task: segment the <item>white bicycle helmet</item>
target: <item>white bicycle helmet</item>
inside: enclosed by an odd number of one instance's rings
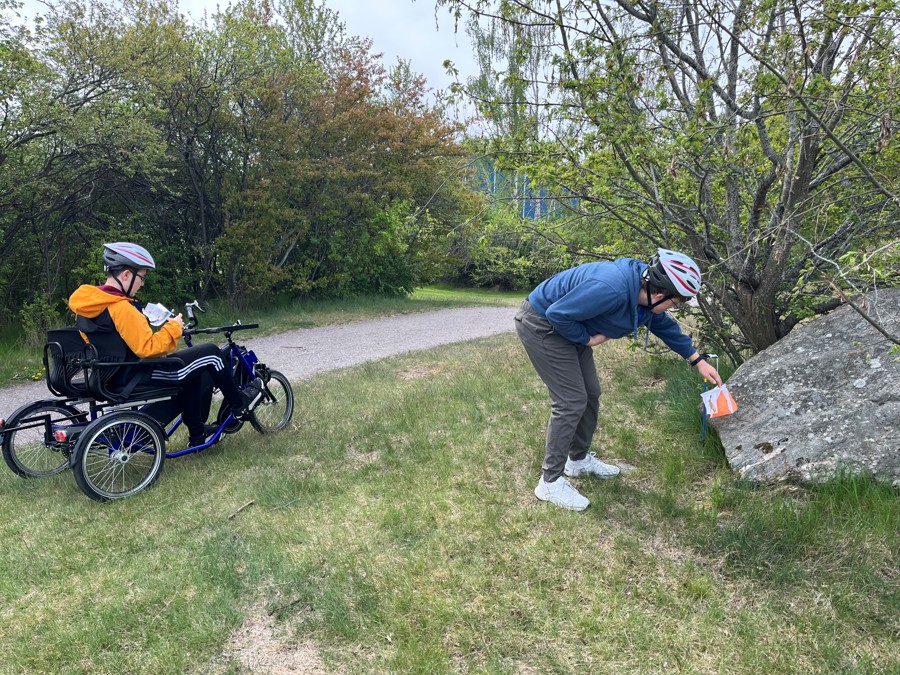
[[[645,273],[645,279],[654,286],[672,295],[688,298],[698,294],[701,284],[701,274],[698,266],[690,257],[678,252],[661,248],[648,262],[648,267]]]
[[[103,257],[104,267],[106,271],[118,269],[123,267],[137,269],[155,269],[154,259],[146,249],[136,244],[128,242],[104,243]]]

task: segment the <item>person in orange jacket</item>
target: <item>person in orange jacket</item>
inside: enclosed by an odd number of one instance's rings
[[[154,259],[145,248],[129,242],[104,243],[103,260],[108,277],[102,286],[81,285],[69,298],[69,307],[76,315],[76,324],[86,342],[98,334],[117,335],[120,342],[117,351],[128,361],[172,355],[180,360],[148,369],[147,383],[181,388],[179,399],[183,421],[188,429],[190,446],[202,445],[211,431],[205,424],[208,415],[213,385],[219,388],[236,419],[245,419],[262,395],[262,383],[257,378],[242,390],[238,390],[217,347],[211,342],[175,352],[185,327],[181,313],[171,318],[155,333],[135,296],[143,286],[147,274],[156,268]]]

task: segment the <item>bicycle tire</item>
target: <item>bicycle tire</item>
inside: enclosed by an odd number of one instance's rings
[[[5,423],[6,431],[3,432],[2,451],[4,461],[14,473],[23,478],[38,478],[47,477],[61,473],[69,467],[69,457],[63,452],[62,447],[52,440],[53,423],[61,424],[69,420],[77,424],[84,424],[88,420],[84,413],[73,406],[59,401],[43,400],[28,404],[17,410]],[[22,429],[15,429],[24,424],[39,423],[45,412],[50,415],[45,419],[52,424]]]
[[[156,421],[147,415],[126,411],[107,414],[88,425],[76,444],[73,470],[77,486],[91,499],[102,502],[129,497],[153,485],[162,473],[165,457],[165,433]]]
[[[278,371],[272,370],[267,372],[269,376],[265,383],[264,396],[251,414],[249,420],[255,429],[261,433],[273,433],[285,428],[291,420],[294,410],[294,395],[288,379]]]

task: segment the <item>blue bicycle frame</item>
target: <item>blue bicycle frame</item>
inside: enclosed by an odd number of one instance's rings
[[[207,353],[218,353],[228,370],[222,371],[240,391],[256,380],[263,382],[261,396],[254,396],[254,413],[237,420],[226,400],[219,405],[211,435],[199,444],[172,453],[164,449],[182,423],[180,415],[184,389],[173,387],[140,386],[145,378],[134,376],[121,392],[105,388],[108,378],[102,369],[130,366],[156,367],[157,363],[184,365],[183,359],[142,359],[143,364],[125,364],[113,358],[103,359],[93,344],[86,347],[74,328],[59,329],[58,334],[49,334],[44,356],[50,392],[57,398],[35,401],[20,407],[7,422],[0,420],[3,459],[13,472],[26,479],[54,475],[71,466],[78,487],[89,497],[100,502],[127,497],[154,484],[166,459],[199,452],[220,441],[223,435],[238,432],[247,420],[262,435],[286,429],[294,410],[294,395],[286,376],[260,362],[255,353],[233,340],[236,331],[258,328],[256,323],[198,329],[193,310],[202,311],[196,301],[185,305],[188,321],[182,335],[190,348],[194,334],[224,334],[226,342]],[[202,406],[212,399],[212,388],[205,375],[195,394],[203,397]],[[230,388],[217,374],[215,380]]]
[[[259,324],[236,324],[231,326],[185,331],[184,338],[188,347],[192,346],[192,335],[225,333],[227,344],[222,350],[222,357],[226,364],[232,379],[236,381],[251,382],[256,376],[256,366],[259,362],[254,352],[235,343],[232,338],[232,333],[239,330],[258,328]],[[166,453],[166,458],[170,459],[202,451],[209,447],[218,441],[226,428],[239,422],[230,414],[221,422],[217,430],[203,444],[189,447],[179,451]],[[180,415],[166,431],[166,440],[170,439],[182,423]],[[243,375],[239,380],[235,379],[238,375]]]

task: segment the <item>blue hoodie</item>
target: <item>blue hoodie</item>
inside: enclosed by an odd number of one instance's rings
[[[539,284],[527,298],[537,314],[549,321],[560,335],[575,344],[586,344],[592,335],[601,334],[611,338],[620,338],[632,333],[637,340],[638,327],[645,325],[673,351],[685,358],[690,357],[695,351],[690,338],[683,333],[677,323],[665,313],[654,314],[644,307],[638,307],[638,299],[642,274],[647,266],[641,261],[625,258],[610,262],[586,263],[559,273]]]

